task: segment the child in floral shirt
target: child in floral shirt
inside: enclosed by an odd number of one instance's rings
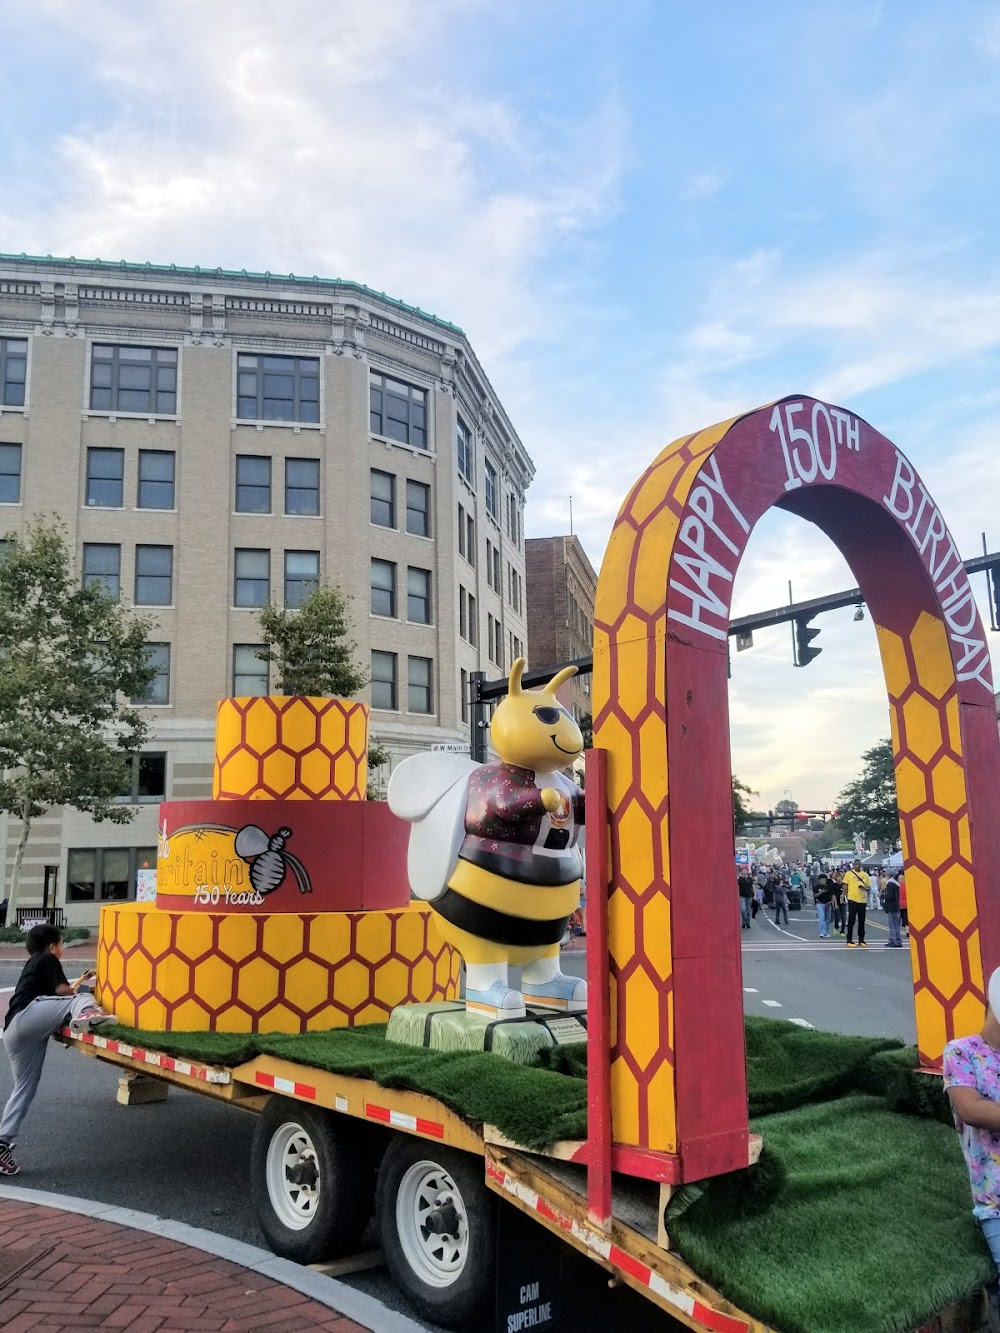
[[[999,967],[991,976],[988,988],[989,1003],[981,1033],[949,1042],[945,1048],[943,1068],[944,1079],[969,1172],[975,1215],[979,1221],[995,1262],[1000,1271],[1000,1020],[1000,971]],[[995,1308],[998,1297],[995,1288],[991,1293],[991,1303]]]

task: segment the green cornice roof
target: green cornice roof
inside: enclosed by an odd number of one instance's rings
[[[302,275],[262,273],[214,268],[190,267],[173,264],[167,265],[126,261],[106,261],[99,259],[82,259],[71,256],[67,258],[0,252],[0,262],[26,263],[59,267],[73,266],[92,269],[135,271],[139,273],[173,276],[193,276],[217,279],[234,278],[259,283],[285,284],[292,282],[317,288],[346,287],[372,298],[376,298],[405,313],[418,316],[463,337],[465,332],[455,324],[354,281],[337,278],[306,277]]]

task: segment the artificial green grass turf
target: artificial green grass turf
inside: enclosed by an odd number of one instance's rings
[[[586,1137],[585,1044],[558,1047],[544,1054],[537,1069],[513,1065],[492,1055],[438,1052],[386,1041],[384,1024],[306,1034],[152,1033],[117,1026],[103,1029],[106,1035],[182,1058],[232,1066],[248,1061],[258,1054],[271,1054],[337,1073],[371,1078],[383,1086],[409,1089],[437,1097],[450,1109],[476,1123],[494,1123],[506,1136],[528,1147],[543,1147],[557,1139]],[[750,1115],[766,1114],[851,1091],[889,1091],[890,1085],[902,1089],[894,1104],[918,1110],[910,1085],[915,1056],[909,1057],[897,1040],[853,1037],[807,1030],[780,1020],[748,1017],[745,1021]],[[899,1055],[905,1057],[875,1073],[875,1061]]]
[[[724,1199],[709,1189],[669,1224],[672,1241],[693,1268],[741,1308],[785,1333],[904,1333],[981,1287],[996,1272],[972,1214],[968,1181],[956,1133],[934,1120],[889,1112],[878,1097],[851,1096],[763,1117],[752,1124],[786,1167],[787,1180],[778,1205],[759,1216],[732,1217]]]
[[[748,1016],[745,1021],[749,1107],[751,1116],[768,1114],[828,1098],[865,1085],[866,1069],[872,1058],[880,1053],[901,1048],[903,1043],[895,1039],[867,1038],[816,1031],[778,1020]]]
[[[305,1034],[149,1033],[117,1025],[102,1028],[102,1036],[161,1051],[174,1057],[232,1066],[268,1054],[332,1072],[371,1079],[388,1088],[399,1088],[425,1093],[476,1124],[492,1123],[506,1136],[528,1148],[542,1148],[557,1139],[586,1137],[586,1085],[580,1079],[546,1069],[513,1065],[490,1054],[434,1051],[385,1041],[385,1025],[372,1025]]]

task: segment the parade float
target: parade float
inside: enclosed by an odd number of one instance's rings
[[[594,748],[586,753],[588,938],[587,998],[561,974],[550,937],[569,904],[580,801],[537,749],[520,750],[494,718],[496,765],[453,764],[439,782],[403,765],[390,809],[362,801],[364,743],[348,702],[304,701],[339,718],[335,742],[322,741],[321,780],[309,777],[316,745],[288,723],[301,701],[226,701],[220,712],[215,801],[194,807],[165,804],[157,904],[103,909],[99,953],[100,996],[130,1028],[65,1040],[126,1070],[125,1079],[178,1084],[260,1113],[249,1172],[262,1228],[277,1252],[308,1263],[356,1248],[372,1215],[392,1274],[422,1314],[456,1329],[600,1328],[642,1316],[603,1304],[628,1287],[687,1327],[731,1333],[894,1333],[942,1323],[945,1307],[972,1300],[994,1270],[972,1214],[964,1168],[938,1078],[945,1041],[980,1029],[986,974],[1000,963],[1000,899],[988,873],[1000,859],[1000,753],[986,641],[966,572],[940,511],[905,455],[855,413],[808,398],[788,398],[673,442],[649,467],[624,500],[599,577],[594,642]],[[744,1019],[733,876],[726,643],[733,579],[754,524],[775,505],[818,525],[845,555],[875,624],[888,695],[908,891],[917,1049]],[[523,691],[514,672],[511,701],[564,749],[573,733],[545,691]],[[538,1029],[532,1041],[494,1049],[493,1038],[516,1025]],[[466,999],[459,998],[459,955],[471,963]],[[506,968],[526,962],[519,991]],[[540,882],[538,852],[555,862]]]

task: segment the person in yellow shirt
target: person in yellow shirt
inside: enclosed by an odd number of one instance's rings
[[[862,868],[860,859],[855,858],[851,869],[846,872],[844,880],[848,903],[847,947],[859,947],[866,948],[865,925],[867,906],[871,884],[870,877]],[[855,922],[858,930],[858,946],[853,943]]]

